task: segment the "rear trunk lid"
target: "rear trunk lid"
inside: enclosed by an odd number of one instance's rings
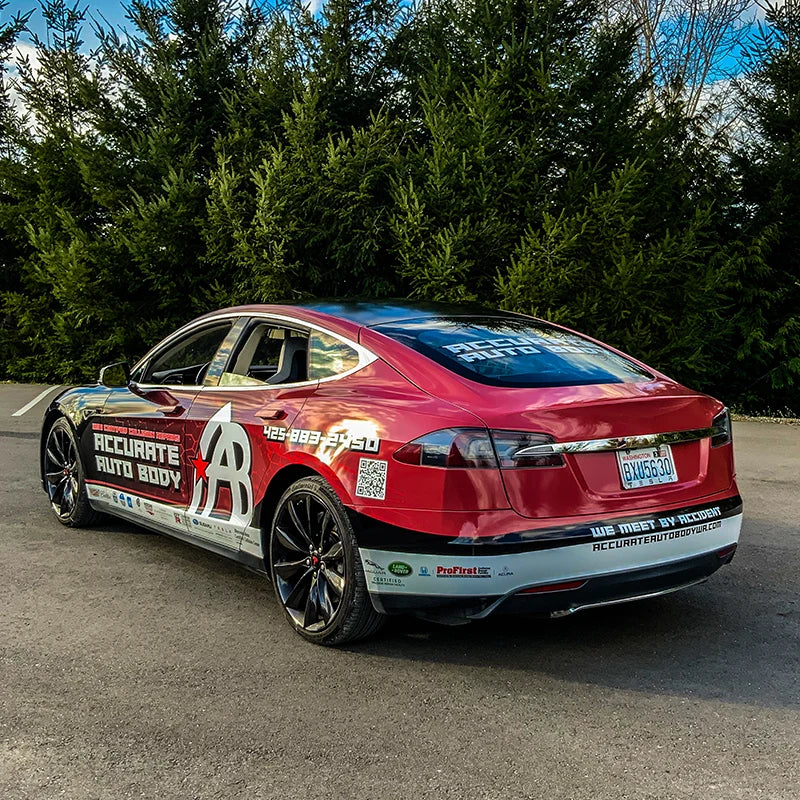
[[[552,436],[557,443],[585,443],[602,440],[707,429],[722,406],[712,398],[694,393],[670,381],[657,379],[643,384],[621,384],[533,389],[487,387],[483,401],[470,409],[491,429],[542,433]],[[668,483],[624,488],[623,473],[617,451],[565,452],[562,467],[516,467],[502,470],[503,480],[511,506],[523,516],[539,518],[589,514],[606,514],[670,504],[688,503],[728,488],[734,479],[728,447],[712,448],[710,437],[668,445],[677,479]]]

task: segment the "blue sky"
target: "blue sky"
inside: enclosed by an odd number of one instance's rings
[[[81,3],[79,7],[87,9],[87,18],[83,28],[83,37],[86,44],[90,49],[96,41],[92,33],[92,18],[100,19],[101,16],[117,28],[130,25],[126,19],[122,0],[94,0]],[[31,31],[43,36],[45,29],[44,20],[37,0],[10,0],[9,4],[0,14],[4,20],[19,12],[33,11],[28,24]],[[763,18],[763,10],[759,9],[756,0],[753,0],[749,14],[750,18],[755,15]],[[736,55],[732,55],[722,69],[737,61]],[[323,0],[309,0],[313,8],[321,5]],[[785,0],[777,0],[777,5],[782,5]],[[24,44],[21,49],[30,52]],[[24,42],[28,37],[24,36],[20,38]]]
[[[19,12],[24,13],[33,9],[33,13],[29,22],[29,28],[39,35],[43,35],[45,27],[39,4],[36,0],[10,0],[9,4],[1,13],[4,19]],[[126,21],[122,3],[118,0],[100,0],[95,2],[86,2],[81,4],[80,9],[85,7],[89,9],[87,17],[94,15],[102,14],[108,21],[116,26],[124,25]],[[84,39],[90,44],[93,39],[91,32],[91,25],[88,19],[84,27]]]

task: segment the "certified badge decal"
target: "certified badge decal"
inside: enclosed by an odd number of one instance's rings
[[[244,428],[231,420],[231,403],[227,403],[208,422],[203,431],[196,456],[191,461],[194,467],[194,485],[192,498],[188,513],[202,517],[226,518],[234,524],[243,526],[248,523],[252,513],[253,499],[252,483],[250,478],[251,456],[250,443]],[[222,485],[230,488],[231,508],[228,513],[217,508],[220,489]]]

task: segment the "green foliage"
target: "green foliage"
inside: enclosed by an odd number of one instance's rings
[[[102,363],[136,356],[174,326],[211,307],[249,302],[294,302],[308,297],[361,296],[480,302],[546,317],[602,338],[694,386],[746,407],[800,407],[796,385],[800,374],[800,85],[796,11],[775,12],[753,52],[746,102],[753,110],[748,145],[733,153],[678,102],[656,110],[647,98],[653,84],[635,68],[636,32],[624,23],[604,23],[594,0],[428,0],[412,8],[396,0],[330,0],[315,17],[300,0],[242,7],[233,0],[133,0],[128,10],[130,34],[97,25],[98,51],[89,55],[82,44],[83,12],[62,0],[45,0],[44,11],[51,33],[36,44],[39,67],[22,63],[16,83],[30,116],[23,123],[9,102],[3,74],[0,138],[0,262],[0,378],[65,381],[93,377]],[[0,56],[8,50],[25,21],[0,26]]]
[[[785,7],[770,9],[767,19],[768,24],[753,43],[750,55],[751,71],[744,85],[743,99],[748,110],[753,136],[734,155],[734,164],[740,179],[745,211],[741,235],[742,241],[761,256],[762,264],[741,276],[741,322],[737,360],[746,366],[738,391],[744,404],[757,404],[767,398],[773,408],[800,408],[800,6],[787,3]]]

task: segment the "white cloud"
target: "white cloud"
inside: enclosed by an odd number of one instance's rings
[[[786,0],[755,0],[752,4],[752,11],[755,12],[755,17],[757,20],[761,20],[765,19],[767,6],[771,6],[781,8],[785,5]]]
[[[6,83],[12,105],[22,114],[25,110],[24,103],[19,93],[14,84],[14,79],[18,74],[19,68],[19,64],[27,58],[31,68],[35,74],[39,67],[39,62],[37,50],[32,44],[25,42],[18,42],[16,45],[9,58],[4,64],[7,70]]]
[[[26,58],[28,59],[35,72],[38,68],[39,64],[38,54],[37,50],[33,44],[25,42],[17,42],[9,60],[7,63],[15,72],[17,69],[17,65]]]

